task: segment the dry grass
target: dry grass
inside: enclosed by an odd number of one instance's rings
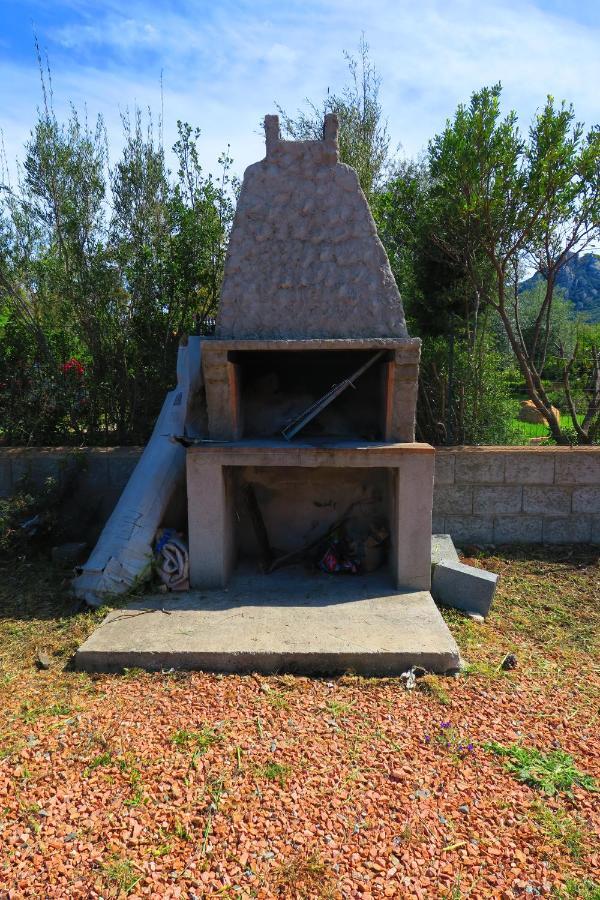
[[[502,575],[491,617],[483,626],[447,609],[443,612],[470,667],[459,679],[427,677],[419,691],[406,692],[398,679],[259,677],[129,673],[122,677],[92,677],[69,670],[69,659],[105,612],[75,611],[63,585],[64,577],[41,560],[4,567],[0,581],[0,790],[0,881],[17,896],[128,896],[165,895],[176,877],[198,896],[227,896],[231,884],[243,885],[241,896],[323,898],[373,893],[386,896],[519,897],[531,887],[553,897],[599,899],[598,796],[576,787],[574,796],[546,797],[514,778],[485,742],[521,743],[549,753],[559,743],[582,771],[600,777],[597,734],[600,693],[600,568],[597,548],[518,548],[471,555],[470,561]],[[509,651],[517,656],[517,669],[505,673],[499,665]],[[38,650],[51,656],[50,671],[36,669]],[[475,749],[458,753],[458,743]]]

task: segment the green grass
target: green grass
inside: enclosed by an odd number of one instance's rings
[[[591,791],[598,791],[595,779],[577,769],[573,759],[569,754],[561,750],[553,750],[547,753],[515,744],[505,747],[494,741],[486,744],[486,748],[495,754],[504,758],[507,770],[521,782],[538,789],[549,796],[561,792],[570,794],[573,787],[578,786]]]
[[[262,777],[270,781],[277,781],[283,788],[291,772],[291,766],[274,762],[267,762],[264,766],[257,768],[257,774]]]
[[[569,879],[565,884],[564,890],[554,890],[553,897],[557,900],[600,900],[600,884],[590,879],[581,880]]]
[[[536,801],[532,808],[532,817],[546,838],[558,847],[566,852],[575,859],[580,859],[584,853],[587,835],[585,827],[568,815],[564,809],[552,809],[542,801]]]
[[[334,719],[340,717],[347,715],[350,713],[355,705],[355,701],[350,701],[345,703],[333,700],[331,700],[326,705],[327,710]]]
[[[84,776],[88,777],[91,772],[100,767],[111,765],[113,761],[112,751],[107,751],[96,756],[84,770]]]
[[[131,861],[114,855],[108,862],[103,865],[103,872],[107,883],[118,891],[118,895],[123,892],[126,895],[130,894],[140,881],[142,876],[137,874]]]
[[[206,727],[199,731],[190,731],[186,729],[177,730],[172,737],[172,743],[177,747],[184,750],[193,749],[195,753],[201,755],[207,752],[211,746],[221,740],[220,735],[213,729]]]

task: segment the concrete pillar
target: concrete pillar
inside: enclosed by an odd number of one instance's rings
[[[209,431],[211,440],[232,441],[241,439],[243,429],[240,390],[239,366],[229,361],[227,351],[220,349],[215,350],[206,345],[210,343],[206,341],[203,345],[203,354],[202,361],[206,395]]]
[[[187,453],[188,526],[190,562],[190,584],[193,589],[225,587],[230,577],[234,560],[232,493],[229,469],[215,462],[204,462],[200,453]]]
[[[390,514],[392,536],[391,557],[392,576],[397,587],[414,590],[429,590],[431,583],[431,546],[433,490],[435,455],[433,447],[414,453],[407,453],[401,459],[392,476],[392,500]]]

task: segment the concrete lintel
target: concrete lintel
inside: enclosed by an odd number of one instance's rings
[[[286,351],[295,352],[321,350],[342,351],[371,349],[376,350],[387,349],[395,351],[395,361],[406,363],[419,363],[421,344],[420,338],[397,338],[366,337],[362,338],[320,338],[298,339],[235,339],[207,338],[202,342],[202,353],[224,352],[243,351]]]
[[[428,457],[433,468],[435,451],[430,445],[418,443],[397,443],[393,444],[358,442],[334,442],[322,445],[295,443],[283,441],[256,440],[233,442],[210,442],[193,445],[187,449],[188,458],[196,458],[219,463],[224,466],[247,466],[356,467],[360,468],[377,467],[394,467],[402,464],[410,457]]]

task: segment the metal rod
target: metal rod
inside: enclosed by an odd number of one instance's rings
[[[376,353],[352,375],[336,385],[326,394],[288,423],[281,433],[289,441],[309,422],[314,418],[334,400],[338,396],[350,386],[354,387],[353,382],[356,380],[376,362],[386,351],[381,350]]]

